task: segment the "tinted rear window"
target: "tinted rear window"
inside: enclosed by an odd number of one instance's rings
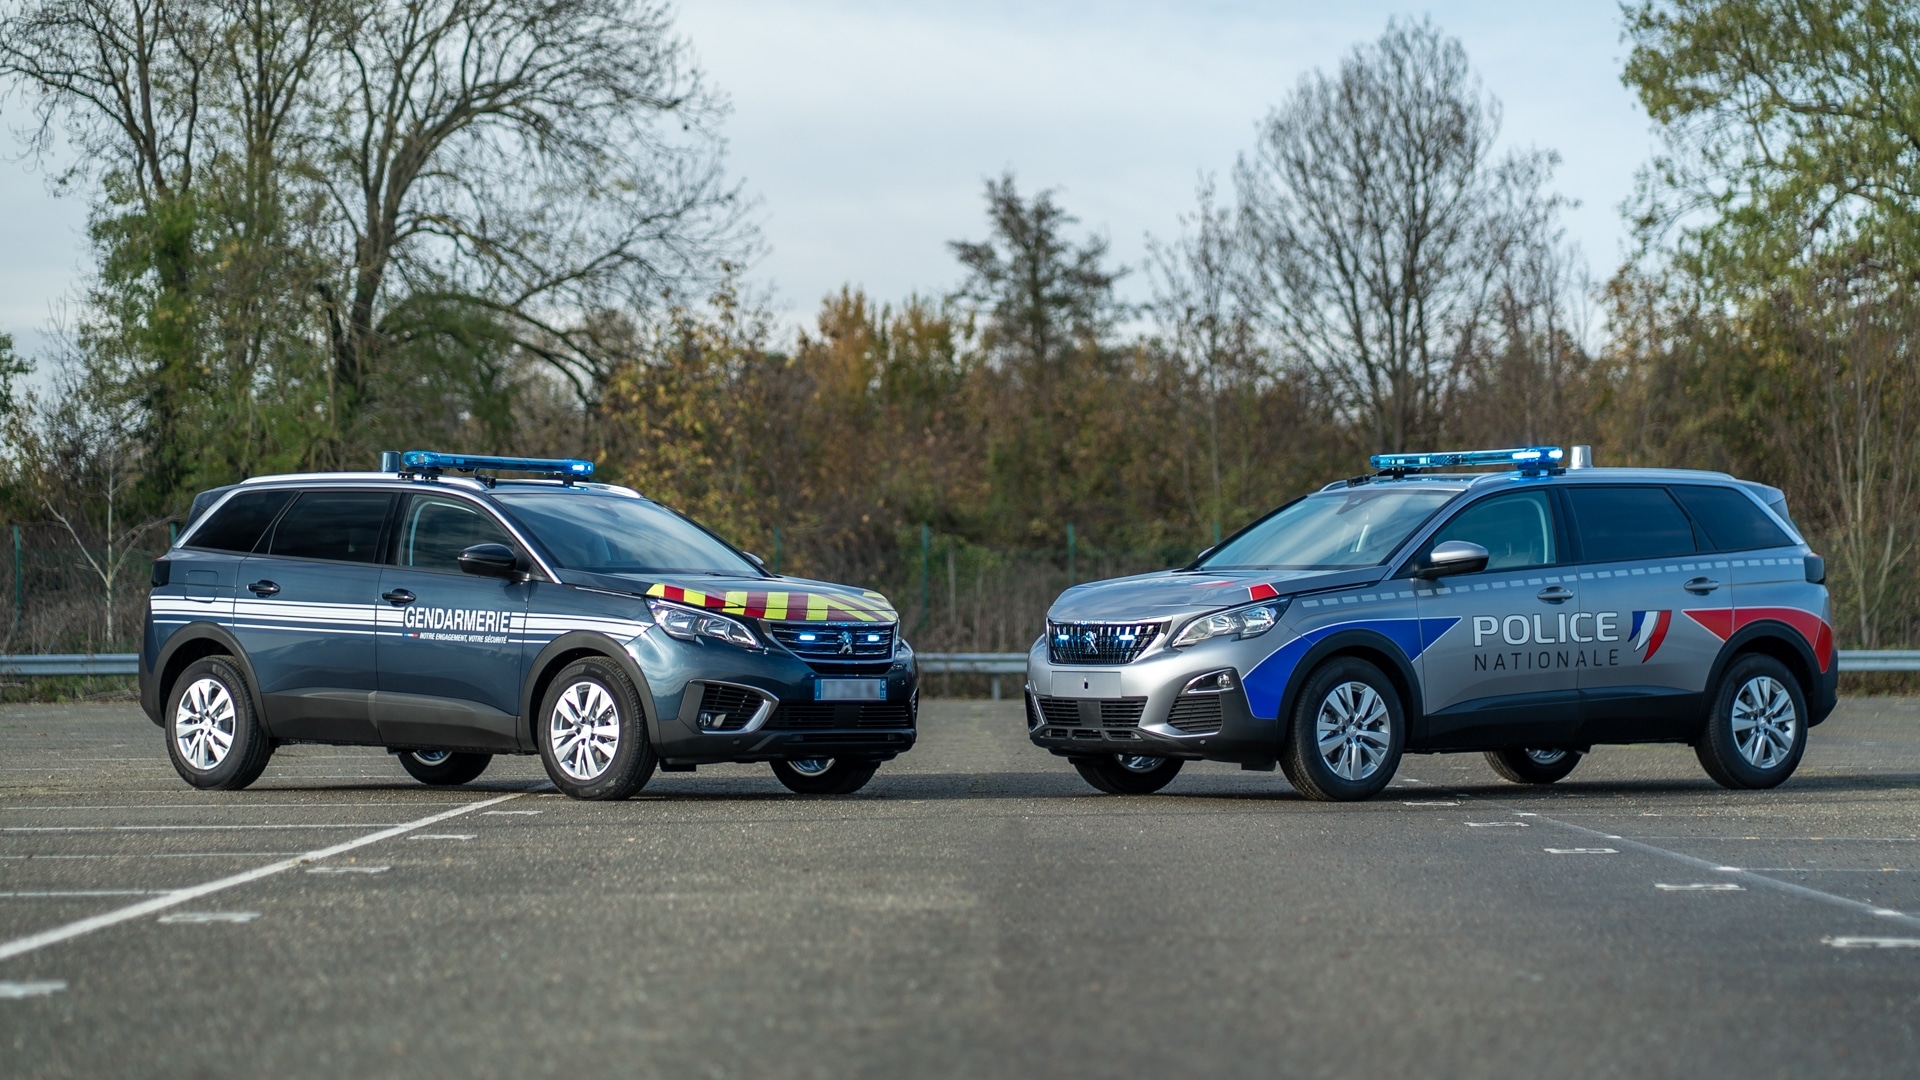
[[[1592,487],[1568,485],[1566,493],[1572,505],[1583,560],[1590,562],[1654,559],[1693,554],[1697,549],[1690,520],[1663,487]]]
[[[1722,487],[1690,486],[1674,486],[1673,493],[1688,510],[1717,550],[1726,552],[1789,546],[1794,542],[1764,511],[1742,492]]]
[[[282,490],[244,491],[233,496],[191,536],[188,547],[245,553],[253,551],[263,534],[274,518],[293,496],[293,492]]]
[[[275,526],[268,553],[278,556],[366,563],[379,561],[378,545],[393,496],[387,493],[346,491],[305,491]]]

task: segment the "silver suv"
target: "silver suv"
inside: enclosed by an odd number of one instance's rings
[[[1494,771],[1513,782],[1543,784],[1565,777],[1596,743],[1687,742],[1713,780],[1732,788],[1771,788],[1795,771],[1810,728],[1832,712],[1838,683],[1823,562],[1797,533],[1780,490],[1715,472],[1593,468],[1585,446],[1563,467],[1558,447],[1374,457],[1375,474],[1337,483],[1278,508],[1180,569],[1077,586],[1059,595],[1028,658],[1027,721],[1034,744],[1071,760],[1086,781],[1104,792],[1142,794],[1164,787],[1187,760],[1235,761],[1254,771],[1280,766],[1299,792],[1319,800],[1367,799],[1390,782],[1403,753],[1483,751]],[[1492,463],[1510,466],[1497,474],[1436,471]]]

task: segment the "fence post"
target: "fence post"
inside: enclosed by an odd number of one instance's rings
[[[22,531],[19,525],[15,524],[12,528],[14,563],[14,624],[17,628],[23,619],[24,605],[24,577]]]
[[[169,522],[169,548],[177,543],[179,532],[179,527],[177,523]]]
[[[922,574],[920,629],[924,630],[930,620],[931,533],[929,525],[923,524],[921,528]]]
[[[776,525],[773,529],[774,550],[773,569],[774,574],[779,577],[782,573],[783,551],[782,536],[780,528]]]
[[[1077,543],[1075,526],[1071,523],[1067,523],[1068,565],[1069,588],[1077,583],[1076,562],[1076,549]]]
[[[1213,523],[1213,544],[1216,548],[1221,542],[1221,525],[1216,519]]]

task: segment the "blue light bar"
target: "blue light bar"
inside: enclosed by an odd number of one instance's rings
[[[448,454],[416,450],[402,454],[402,471],[473,471],[481,469],[538,473],[573,479],[586,479],[594,473],[594,462],[577,459],[547,459]]]
[[[1526,447],[1513,449],[1373,455],[1369,460],[1373,468],[1383,471],[1418,470],[1474,466],[1505,466],[1529,473],[1557,468],[1564,455],[1561,447]]]

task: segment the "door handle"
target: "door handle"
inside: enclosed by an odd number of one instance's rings
[[[415,594],[408,590],[401,588],[388,591],[382,594],[383,598],[395,606],[402,606],[414,602],[416,598]]]
[[[1556,585],[1540,590],[1537,594],[1537,598],[1545,602],[1555,604],[1562,603],[1574,597],[1573,591],[1561,586]]]
[[[1705,595],[1717,589],[1720,584],[1717,580],[1704,577],[1699,577],[1686,581],[1683,586],[1686,591],[1699,595]]]
[[[247,589],[259,597],[270,597],[281,591],[281,587],[276,583],[270,580],[263,579],[247,585]]]

